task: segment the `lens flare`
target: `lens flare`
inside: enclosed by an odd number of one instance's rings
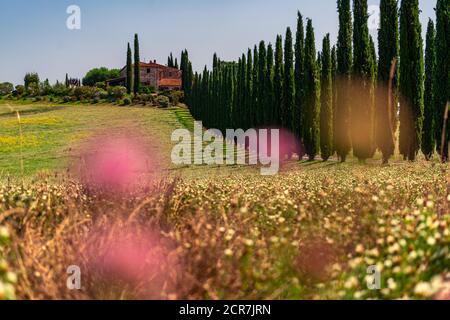
[[[135,136],[120,134],[104,134],[96,136],[83,147],[79,156],[75,157],[79,160],[71,166],[70,171],[77,176],[84,185],[92,189],[110,190],[115,192],[124,191],[135,191],[150,176],[159,171],[157,155],[149,146],[140,139]]]

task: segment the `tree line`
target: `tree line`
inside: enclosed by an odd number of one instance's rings
[[[361,161],[372,158],[377,150],[381,151],[385,164],[395,152],[398,126],[399,149],[404,158],[414,161],[421,149],[427,160],[431,158],[436,149],[444,161],[448,160],[449,132],[443,132],[445,107],[450,99],[450,34],[450,0],[437,0],[435,24],[431,19],[428,24],[425,51],[422,36],[422,27],[419,20],[420,8],[417,0],[381,0],[377,50],[369,33],[367,0],[353,0],[353,8],[350,0],[337,0],[337,9],[339,17],[339,31],[336,45],[331,45],[329,33],[322,39],[322,50],[317,52],[313,21],[298,14],[297,29],[295,33],[288,27],[284,36],[278,35],[274,44],[262,41],[246,52],[235,62],[223,61],[214,53],[212,69],[193,73],[187,50],[182,52],[180,68],[183,72],[183,86],[186,102],[195,118],[201,120],[206,127],[219,129],[282,128],[290,131],[301,142],[302,148],[293,151],[301,157],[307,156],[311,161],[320,155],[325,161],[335,154],[344,163],[350,152]],[[170,64],[174,59],[169,57]]]

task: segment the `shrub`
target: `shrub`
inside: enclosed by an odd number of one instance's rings
[[[124,99],[122,104],[125,106],[130,105],[131,104],[131,100],[128,98],[126,98]]]
[[[74,90],[65,86],[64,84],[58,83],[54,85],[52,89],[54,95],[56,96],[63,97],[68,95],[72,95]]]
[[[163,108],[168,108],[170,105],[170,99],[167,97],[163,95],[159,95],[161,96],[158,96],[157,101],[158,105]]]
[[[147,103],[147,102],[151,102],[153,101],[152,96],[151,94],[142,94],[141,97],[141,101]]]
[[[123,99],[127,91],[127,90],[125,87],[121,86],[116,86],[112,87],[108,87],[108,92],[109,96],[117,100]]]
[[[50,85],[48,80],[45,81],[45,82],[41,84],[40,89],[40,94],[46,96],[53,94],[53,87]]]
[[[103,90],[106,89],[106,84],[103,80],[102,82],[97,82],[95,85],[96,88],[103,89]]]
[[[64,104],[65,103],[69,103],[71,101],[71,97],[69,96],[64,96],[63,99]]]
[[[40,87],[38,83],[33,82],[29,84],[28,89],[26,92],[29,96],[34,97],[41,95],[41,92]]]
[[[81,87],[76,87],[74,90],[74,96],[79,100],[81,100],[87,98],[93,98],[94,94],[94,92],[93,88],[86,86],[79,86]]]
[[[182,91],[178,91],[179,90],[175,91],[169,91],[164,95],[168,96],[168,97],[173,105],[178,105],[179,103],[184,101],[184,94]]]
[[[151,86],[144,86],[146,87],[141,87],[140,89],[140,93],[143,94],[151,94],[156,92],[155,88]]]
[[[24,94],[25,90],[25,87],[22,85],[17,85],[15,88],[15,94],[16,96],[20,96]]]
[[[5,82],[0,84],[0,96],[5,96],[9,94],[11,94],[14,89],[14,85],[8,82]]]
[[[139,95],[135,95],[137,96],[133,96],[131,99],[131,100],[133,104],[137,104],[141,102],[142,100],[141,101],[141,96]]]
[[[108,96],[109,96],[107,91],[105,90],[100,90],[100,94],[99,95],[100,99],[104,100],[108,98]]]

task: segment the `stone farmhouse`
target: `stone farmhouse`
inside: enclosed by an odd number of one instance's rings
[[[159,90],[177,90],[181,89],[182,85],[182,72],[178,69],[169,67],[159,64],[155,60],[147,63],[145,62],[140,62],[140,71],[141,85],[144,86],[152,87]],[[126,86],[127,77],[126,76],[126,66],[121,69],[119,78],[109,80],[106,82],[107,86],[118,86],[116,85]],[[133,82],[134,80],[134,64],[133,67]]]

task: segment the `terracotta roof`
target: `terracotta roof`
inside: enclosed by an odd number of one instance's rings
[[[181,79],[170,79],[164,78],[159,81],[159,86],[162,87],[181,87],[182,83]]]
[[[166,68],[168,67],[157,63],[151,62],[148,63],[144,62],[140,62],[140,66],[143,67],[153,67]]]
[[[146,68],[150,67],[162,69],[169,69],[173,71],[176,71],[181,72],[179,69],[173,68],[167,66],[152,62],[147,62],[149,63],[144,62],[140,62],[140,67],[142,68]],[[124,66],[121,70],[121,72],[125,70],[126,68],[126,66]],[[132,68],[134,68],[134,64],[132,64]]]

